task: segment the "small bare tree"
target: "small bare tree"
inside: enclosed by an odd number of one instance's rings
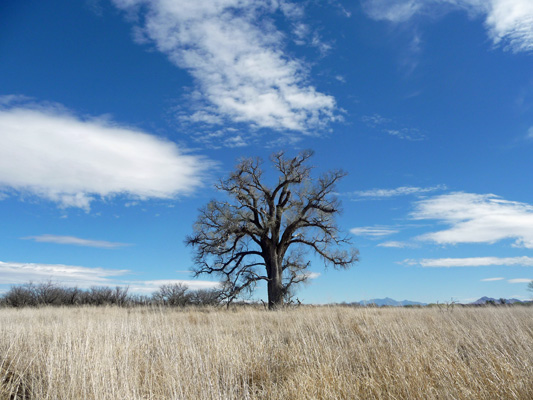
[[[193,270],[196,276],[203,274],[216,274],[222,277],[224,299],[229,303],[244,291],[252,292],[259,281],[266,281],[268,290],[268,305],[271,310],[282,306],[293,286],[308,279],[310,275],[306,270],[311,264],[303,258],[307,250],[311,250],[322,258],[326,264],[338,268],[348,268],[358,260],[358,251],[351,247],[344,250],[339,246],[351,244],[349,238],[342,235],[335,221],[335,217],[340,211],[340,203],[333,196],[336,183],[346,175],[342,170],[331,171],[316,179],[311,178],[312,167],[305,164],[312,155],[312,151],[306,151],[293,158],[287,158],[283,152],[273,154],[271,160],[279,175],[277,185],[270,187],[263,180],[262,162],[259,158],[242,160],[228,178],[220,181],[216,188],[230,197],[229,201],[211,201],[201,210],[192,235],[186,239],[186,243],[192,246],[195,254]]]
[[[190,303],[190,295],[188,286],[182,283],[170,283],[161,285],[157,291],[152,294],[152,298],[156,303],[165,305],[174,306],[180,306],[182,307]]]

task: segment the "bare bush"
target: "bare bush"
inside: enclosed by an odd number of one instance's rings
[[[5,293],[3,297],[6,305],[13,307],[19,307],[36,306],[37,302],[32,289],[32,283],[31,283],[20,286],[13,286]]]
[[[21,285],[13,286],[0,297],[0,306],[13,307],[58,306],[75,306],[79,305],[102,306],[144,306],[148,305],[181,306],[193,305],[198,306],[214,306],[220,303],[221,293],[220,289],[191,290],[184,284],[180,283],[163,285],[151,296],[135,294],[130,294],[128,287],[118,287],[94,286],[86,290],[75,287],[65,287],[50,281],[42,283],[35,283],[31,282]]]
[[[190,295],[188,286],[181,283],[173,283],[171,284],[167,284],[161,285],[158,291],[154,292],[152,296],[153,300],[158,304],[166,305],[171,306],[185,306],[190,304]]]
[[[48,281],[43,283],[37,284],[33,286],[33,290],[36,298],[37,304],[42,305],[61,305],[63,293],[63,288],[57,284],[50,281]]]
[[[105,305],[114,305],[123,306],[127,304],[128,300],[128,288],[122,288],[118,286],[113,288],[102,286],[101,287],[93,286],[87,291],[82,294],[81,299],[81,303],[83,304],[100,306]]]
[[[201,306],[214,306],[219,304],[221,300],[221,291],[218,289],[199,289],[201,290],[191,291],[189,298],[191,304]]]

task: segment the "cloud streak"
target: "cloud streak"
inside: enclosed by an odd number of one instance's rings
[[[179,195],[189,194],[202,185],[206,172],[214,164],[204,157],[186,154],[176,144],[135,129],[121,126],[108,120],[83,119],[56,108],[22,106],[0,109],[0,189],[32,194],[56,202],[62,207],[77,207],[89,210],[91,202],[97,198],[108,198],[119,195],[142,199],[171,199]]]
[[[410,243],[398,241],[388,241],[386,242],[380,243],[377,245],[378,247],[393,248],[409,248],[414,246]]]
[[[458,9],[466,11],[471,17],[483,17],[488,35],[494,44],[516,53],[533,51],[533,3],[529,0],[364,0],[363,6],[368,16],[377,20],[384,20],[399,23],[403,23],[411,19],[416,15],[426,16]]]
[[[299,19],[303,13],[301,7],[288,1],[252,0],[173,0],[112,0],[118,8],[138,16],[137,37],[141,36],[143,42],[154,43],[157,50],[167,55],[171,62],[189,72],[196,81],[195,99],[198,105],[196,112],[187,117],[190,121],[219,124],[227,121],[250,124],[254,127],[305,132],[322,127],[336,119],[336,103],[333,97],[319,92],[308,83],[308,66],[303,61],[293,58],[284,51],[286,39],[272,21],[275,13],[291,20]]]
[[[425,188],[420,187],[404,186],[392,189],[374,189],[363,191],[358,191],[354,192],[355,196],[370,198],[387,198],[410,195],[418,195],[440,190],[445,190],[447,186],[443,185],[439,185]]]
[[[114,269],[94,268],[57,264],[2,262],[0,260],[0,281],[4,284],[10,284],[15,285],[27,283],[30,281],[37,282],[53,281],[66,286],[76,286],[82,288],[88,288],[92,286],[128,286],[130,291],[136,293],[150,293],[158,289],[161,285],[166,284],[181,283],[187,285],[191,290],[206,289],[214,288],[219,286],[219,282],[195,280],[177,280],[173,279],[161,280],[131,280],[123,278],[127,275],[131,274],[131,271],[123,269],[119,270]]]
[[[321,274],[317,272],[305,272],[299,275],[299,276],[303,277],[307,279],[317,279]]]
[[[396,122],[377,114],[362,116],[361,120],[366,126],[373,129],[377,129],[382,132],[400,139],[411,141],[420,141],[426,139],[425,135],[415,128],[409,127],[399,127]],[[410,60],[406,65],[413,63]],[[410,69],[415,68],[412,65]]]
[[[143,293],[148,294],[152,293],[157,290],[163,285],[176,284],[182,284],[187,286],[191,290],[200,290],[211,289],[215,288],[220,287],[220,282],[205,281],[185,280],[181,280],[169,279],[167,280],[157,280],[135,281],[124,281],[123,285],[127,285],[129,288],[129,290],[135,293]]]
[[[513,279],[509,279],[508,282],[513,284],[518,283],[528,283],[532,281],[533,281],[533,279],[527,278],[517,278]]]
[[[382,237],[400,232],[398,230],[387,227],[375,226],[373,227],[358,227],[350,229],[350,233],[354,235],[361,236]]]
[[[96,240],[84,239],[71,236],[62,236],[47,234],[42,235],[23,237],[22,240],[32,240],[36,242],[43,243],[50,243],[72,245],[89,247],[104,248],[109,249],[123,247],[127,246],[131,246],[131,244]]]
[[[512,266],[533,267],[533,257],[522,256],[524,257],[481,257],[459,258],[449,258],[427,259],[416,260],[410,259],[403,260],[403,263],[409,265],[419,265],[423,267],[428,267],[439,268],[443,267],[447,268],[456,267],[473,267],[496,266]]]
[[[417,238],[423,240],[429,240],[439,244],[478,243],[493,243],[506,239],[515,239],[514,246],[518,247],[533,248],[533,206],[523,203],[504,200],[492,194],[475,194],[458,192],[422,200],[416,203],[415,209],[411,214],[412,218],[418,220],[437,220],[442,223],[449,225],[449,229],[428,233]]]
[[[88,287],[96,285],[109,285],[113,284],[111,278],[125,275],[131,272],[124,269],[118,270],[99,268],[90,268],[86,267],[57,264],[23,263],[9,262],[0,262],[0,277],[3,284],[21,284],[30,281],[43,281],[52,280],[69,285],[76,285],[82,287]]]

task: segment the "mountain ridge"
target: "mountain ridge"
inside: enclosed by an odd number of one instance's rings
[[[389,297],[384,298],[378,298],[366,300],[362,300],[354,303],[362,306],[375,305],[380,307],[385,306],[399,307],[406,306],[427,306],[428,303],[419,302],[407,300],[398,301]],[[455,303],[453,304],[474,305],[481,305],[494,303],[495,304],[502,304],[502,299],[504,304],[524,303],[524,301],[514,298],[507,299],[503,298],[498,298],[498,299],[486,296],[484,296],[474,301],[469,303]]]
[[[523,303],[522,302],[522,301],[514,298],[508,299],[501,298],[497,299],[485,296],[483,296],[477,300],[468,304],[476,305],[483,304],[491,303],[493,302],[497,304],[501,304],[501,300],[503,300],[505,304]]]
[[[424,306],[428,304],[426,303],[419,302],[407,300],[398,301],[388,297],[380,299],[361,300],[357,303],[364,306],[367,305],[374,304],[378,306],[396,306],[394,307],[409,306],[415,305]]]

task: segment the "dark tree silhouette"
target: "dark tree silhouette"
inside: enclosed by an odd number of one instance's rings
[[[294,158],[286,158],[283,152],[273,154],[271,160],[279,175],[278,184],[272,187],[267,186],[263,180],[262,160],[258,158],[242,160],[228,178],[214,186],[229,197],[229,201],[212,200],[201,210],[192,235],[185,240],[194,250],[194,272],[196,276],[203,274],[215,274],[222,277],[224,299],[229,303],[244,291],[251,293],[259,281],[267,282],[269,309],[281,307],[295,285],[309,279],[308,267],[311,263],[303,258],[307,251],[311,250],[322,258],[326,264],[338,268],[348,268],[358,260],[358,251],[354,248],[342,249],[343,245],[351,246],[349,237],[341,235],[334,218],[340,211],[340,203],[333,196],[335,185],[345,174],[342,170],[331,171],[316,179],[311,178],[312,167],[305,165],[313,153],[307,150]]]

